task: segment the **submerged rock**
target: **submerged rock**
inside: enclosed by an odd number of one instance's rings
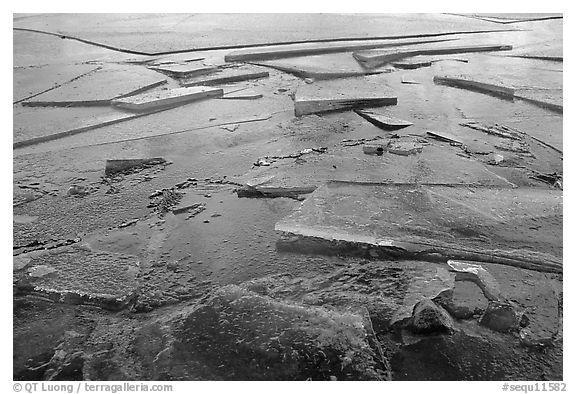
[[[498,281],[502,290],[502,294],[509,300],[513,300],[518,309],[522,311],[520,338],[522,343],[529,346],[534,346],[548,345],[559,338],[559,333],[562,329],[562,299],[563,295],[562,276],[516,269],[499,265],[486,265],[486,269],[490,271]]]
[[[562,378],[562,347],[550,348],[545,352],[526,351],[511,337],[477,325],[475,321],[466,321],[458,325],[453,335],[424,335],[412,343],[401,347],[390,359],[393,373],[393,380],[424,381],[476,381],[499,380],[536,380],[541,379],[554,380]]]
[[[480,324],[499,332],[510,332],[517,331],[519,327],[520,321],[519,317],[514,307],[508,303],[495,301],[491,301],[488,306],[481,319]]]
[[[452,333],[454,330],[454,325],[451,317],[443,308],[437,305],[432,300],[422,300],[415,305],[412,318],[408,328],[412,331],[420,334],[443,333]]]

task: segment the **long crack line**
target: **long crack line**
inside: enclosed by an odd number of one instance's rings
[[[73,78],[60,84],[57,84],[51,87],[40,92],[21,99],[13,102],[13,105],[17,104],[35,97],[50,91],[61,87],[65,85],[75,81],[83,77],[100,70],[103,67],[98,67],[96,68]]]
[[[405,35],[391,36],[367,37],[347,37],[323,39],[284,41],[269,43],[262,43],[238,45],[231,45],[191,48],[178,50],[158,52],[145,52],[116,47],[69,35],[62,33],[58,33],[29,28],[13,27],[13,30],[50,35],[65,39],[75,40],[86,44],[124,53],[148,56],[156,56],[195,52],[219,50],[238,49],[261,47],[269,47],[287,45],[315,43],[345,42],[356,41],[398,40],[399,39],[420,38],[437,37],[457,35],[491,33],[519,31],[517,29],[504,29],[488,30],[466,31]]]

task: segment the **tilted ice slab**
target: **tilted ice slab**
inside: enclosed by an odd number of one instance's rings
[[[276,231],[331,241],[369,245],[376,248],[390,248],[412,254],[498,263],[539,270],[558,272],[562,271],[562,192],[558,190],[521,188],[511,189],[460,186],[409,184],[387,184],[330,182],[313,192],[294,213],[276,224]]]

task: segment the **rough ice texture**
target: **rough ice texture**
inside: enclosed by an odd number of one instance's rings
[[[91,304],[110,309],[120,309],[126,306],[136,294],[139,265],[138,259],[134,256],[116,253],[100,252],[92,251],[88,248],[72,246],[60,248],[42,253],[32,253],[31,261],[24,266],[28,270],[15,272],[16,287],[18,292],[25,294],[39,294],[59,302],[79,304]]]
[[[283,301],[277,301],[237,286],[227,286],[218,290],[202,302],[182,309],[175,314],[165,316],[152,322],[137,330],[129,347],[130,352],[98,352],[99,346],[106,346],[108,340],[121,341],[121,335],[110,339],[105,332],[96,333],[97,340],[94,355],[89,361],[85,369],[89,378],[98,380],[109,377],[109,367],[116,368],[118,375],[126,379],[181,380],[330,380],[332,375],[339,380],[382,380],[387,378],[380,354],[370,344],[375,338],[371,327],[363,317],[355,313],[336,312],[320,307],[306,306]]]

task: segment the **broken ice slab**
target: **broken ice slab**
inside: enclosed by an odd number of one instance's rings
[[[477,77],[469,75],[454,75],[452,76],[435,76],[433,80],[436,84],[440,84],[450,86],[497,95],[506,98],[513,99],[515,94],[515,88],[508,86],[496,79],[483,77]]]
[[[384,145],[382,144],[363,144],[363,152],[366,154],[382,156],[386,152],[392,154],[403,156],[410,156],[419,153],[423,150],[423,146],[415,137],[400,137],[398,138],[390,139],[388,143]]]
[[[493,165],[497,165],[501,164],[504,160],[504,156],[496,153],[492,153],[490,154],[489,154],[487,159],[485,162],[488,164]]]
[[[106,119],[96,120],[96,122],[82,127],[74,128],[63,131],[56,132],[52,134],[43,135],[18,141],[14,140],[13,147],[15,149],[22,148],[75,135],[100,128],[111,125],[132,120],[155,113],[160,111],[149,111],[151,112],[146,112],[134,114],[122,114],[117,112]],[[167,108],[163,108],[160,110],[164,110]],[[95,119],[89,119],[93,121]]]
[[[363,144],[363,152],[367,154],[372,154],[381,155],[385,152],[397,155],[406,156],[413,155],[421,152],[423,149],[422,141],[417,137],[408,136],[402,137],[397,136],[394,138],[390,138],[386,145],[380,144]]]
[[[401,83],[404,84],[420,84],[420,82],[410,79],[410,77],[404,76],[402,76],[401,79]]]
[[[111,159],[106,161],[105,175],[108,176],[120,173],[131,171],[135,169],[143,168],[166,163],[166,160],[162,158],[150,158],[146,159]]]
[[[280,65],[268,63],[257,63],[260,65],[266,66],[292,74],[301,78],[310,78],[319,80],[326,79],[331,79],[370,75],[382,73],[384,71],[356,71],[342,70],[324,69],[317,67],[301,67],[285,65]]]
[[[386,145],[378,144],[363,144],[362,146],[364,154],[369,154],[374,155],[374,154],[378,155],[382,155],[387,148],[387,146]]]
[[[551,51],[531,51],[526,53],[514,54],[508,55],[511,57],[515,57],[541,60],[555,62],[563,62],[563,58],[562,47]]]
[[[240,198],[244,197],[251,198],[277,198],[282,197],[299,199],[302,194],[308,194],[313,192],[316,188],[315,186],[303,187],[277,187],[255,186],[252,187],[248,186],[236,190],[237,196]]]
[[[151,65],[159,65],[157,66],[168,64],[185,64],[205,60],[205,57],[201,57],[190,53],[176,53],[160,57],[156,57],[148,63]]]
[[[183,206],[182,206],[172,209],[172,213],[175,215],[188,212],[192,210],[200,211],[205,209],[204,206],[205,204],[199,202],[197,203],[191,204]]]
[[[425,133],[432,138],[437,140],[454,144],[462,145],[462,143],[459,139],[451,134],[444,132],[440,133],[435,131],[429,131],[429,130]]]
[[[165,56],[143,56],[135,58],[127,59],[121,63],[142,65],[159,66],[169,64],[181,64],[198,61],[205,60],[205,57],[200,57],[187,53],[182,53],[178,54],[174,54]]]
[[[354,80],[340,80],[324,81],[311,84],[304,84],[297,89],[294,102],[295,115],[300,116],[310,114],[358,108],[377,107],[397,104],[397,98],[390,88],[380,82],[352,79]]]
[[[530,178],[538,180],[546,183],[552,186],[562,189],[562,175],[560,174],[555,173],[557,172],[547,174],[539,173],[535,171],[533,171],[533,175],[530,176]]]
[[[386,40],[367,43],[366,42],[344,43],[334,42],[336,43],[310,43],[294,44],[283,46],[267,47],[247,50],[229,53],[225,57],[225,62],[246,61],[255,61],[307,56],[343,52],[348,52],[358,50],[363,50],[387,47],[392,47],[413,45],[427,43],[450,41],[455,39],[429,39],[425,40],[403,39],[398,40]]]
[[[394,313],[390,322],[390,326],[402,325],[408,321],[412,316],[415,305],[424,300],[431,300],[448,296],[453,291],[455,284],[455,275],[449,271],[444,265],[428,264],[428,267],[422,265],[416,270],[411,267],[415,264],[424,264],[421,262],[417,262],[410,261],[405,264],[411,268],[410,276],[406,285],[405,293],[402,299],[402,304]]]
[[[404,69],[415,69],[425,67],[430,67],[434,63],[443,60],[448,60],[462,62],[466,63],[469,61],[465,59],[449,58],[443,58],[428,56],[416,56],[414,57],[408,58],[392,62],[392,65],[397,68]]]
[[[238,124],[235,124],[231,125],[221,126],[220,129],[226,130],[230,132],[234,132],[238,129],[240,125]]]
[[[213,73],[218,71],[218,67],[214,66],[208,66],[200,64],[188,63],[186,64],[168,64],[156,66],[150,66],[149,68],[167,75],[171,77],[179,79],[193,77],[201,75]]]
[[[374,111],[364,110],[354,110],[360,116],[376,126],[384,130],[396,130],[404,128],[413,125],[413,123],[396,118],[390,117],[382,113]]]
[[[423,150],[423,145],[412,138],[406,139],[399,139],[390,141],[387,147],[387,152],[397,155],[406,156],[413,155],[419,153]]]
[[[274,175],[257,178],[251,178],[245,181],[239,181],[243,186],[235,190],[239,198],[275,198],[282,197],[298,199],[302,199],[301,195],[312,193],[316,188],[316,186],[285,187],[274,185],[275,175]]]
[[[515,57],[540,60],[554,62],[563,62],[563,44],[561,39],[557,41],[548,43],[544,45],[538,44],[522,46],[511,52],[504,54],[508,57]]]
[[[563,113],[563,89],[549,89],[527,88],[522,89],[516,89],[515,98],[520,99],[543,108],[556,112]]]
[[[501,293],[500,286],[494,277],[481,265],[474,262],[467,261],[449,260],[448,264],[453,271],[456,272],[456,280],[467,281],[474,282],[480,288],[487,299],[493,301],[503,301],[504,299]]]
[[[405,59],[391,63],[394,67],[404,69],[415,69],[425,67],[430,67],[432,63],[432,59],[428,57],[416,56],[416,57]]]
[[[496,23],[507,24],[522,22],[535,21],[545,20],[552,19],[562,19],[563,15],[560,13],[541,13],[537,14],[525,13],[508,13],[504,14],[484,13],[475,13],[473,14],[453,14],[455,15],[459,15],[467,17],[480,19]]]
[[[265,78],[269,77],[269,73],[261,71],[248,71],[242,70],[238,71],[234,70],[231,71],[225,70],[210,78],[197,79],[185,80],[180,84],[185,87],[198,86],[206,86],[219,85],[243,81]]]
[[[298,210],[276,224],[275,230],[305,238],[316,239],[348,251],[360,248],[372,249],[375,254],[391,252],[395,255],[409,257],[471,260],[504,264],[536,270],[562,272],[562,191],[523,188],[509,189],[482,187],[411,184],[388,184],[341,182],[333,181],[319,188],[307,198]],[[292,249],[297,250],[297,241]]]
[[[483,52],[511,50],[513,46],[505,45],[482,45],[460,46],[426,45],[422,45],[417,47],[404,49],[374,50],[375,51],[357,52],[353,53],[354,58],[366,66],[371,68],[402,59],[423,55],[441,55],[462,53]]]
[[[31,106],[93,106],[110,105],[112,100],[137,94],[166,83],[167,81],[162,75],[154,71],[134,66],[128,66],[118,67],[108,66],[58,88],[37,96],[31,100],[25,101],[22,105]]]
[[[343,78],[367,75],[378,74],[384,72],[380,70],[376,71],[367,70],[362,67],[348,54],[343,53],[292,58],[288,59],[253,63],[255,64],[272,68],[289,73],[301,78],[308,78],[317,80]]]
[[[241,100],[253,100],[258,99],[263,97],[263,94],[249,90],[244,90],[240,91],[235,91],[227,93],[225,91],[224,94],[220,99]]]
[[[496,146],[497,149],[521,152],[526,150],[525,145],[525,139],[531,139],[535,141],[539,144],[551,149],[563,155],[563,151],[534,136],[523,131],[501,124],[485,124],[474,121],[469,121],[467,122],[460,123],[460,125],[481,131],[486,133],[513,141],[505,141],[499,146]],[[516,146],[512,145],[516,142]],[[508,144],[507,146],[502,144]]]
[[[118,123],[125,122],[145,116],[156,111],[134,114],[125,112],[109,107],[76,107],[72,108],[54,107],[35,108],[15,107],[13,113],[14,126],[13,133],[13,148],[16,149],[71,136]]]
[[[195,87],[177,88],[176,89],[164,90],[113,100],[112,104],[117,107],[129,110],[138,111],[143,111],[185,104],[194,101],[211,97],[220,97],[223,93],[223,89],[200,86]]]
[[[470,121],[466,122],[460,123],[460,125],[477,130],[481,131],[485,133],[503,138],[514,140],[522,140],[522,133],[519,131],[509,127],[502,125],[497,124],[489,125],[474,121]]]
[[[529,146],[525,141],[509,140],[504,140],[494,146],[497,150],[515,152],[516,153],[531,154]]]
[[[30,254],[30,261],[19,270],[14,272],[15,288],[17,293],[23,295],[29,294],[43,296],[57,302],[95,305],[106,309],[117,310],[124,308],[129,304],[136,294],[137,288],[137,277],[139,270],[139,262],[136,256],[123,254],[93,251],[88,248],[72,246],[59,248],[39,253]]]

